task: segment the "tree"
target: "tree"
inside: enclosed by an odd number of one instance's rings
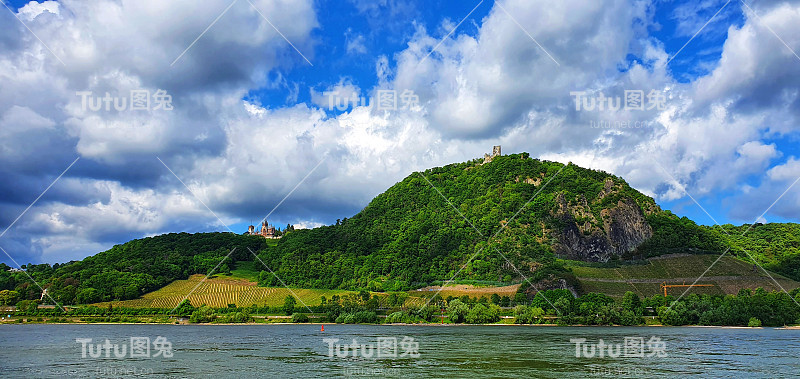
[[[292,316],[292,322],[295,323],[305,323],[309,322],[309,319],[307,315],[303,313],[294,313]]]
[[[639,296],[631,291],[627,291],[623,296],[621,307],[625,310],[630,311],[637,315],[642,315],[642,305]]]
[[[189,319],[189,323],[208,323],[214,321],[214,310],[210,307],[204,305],[199,308],[193,311]]]
[[[88,304],[95,303],[101,301],[101,296],[100,292],[93,288],[84,288],[77,294],[76,299],[79,304]]]
[[[439,308],[435,306],[431,305],[427,305],[418,311],[418,315],[423,319],[427,321],[432,321],[435,315],[439,312]]]
[[[19,295],[20,294],[16,291],[10,290],[4,290],[0,291],[0,305],[10,305],[14,304],[18,301]]]
[[[467,314],[465,320],[467,323],[474,324],[491,323],[495,322],[499,320],[499,307],[493,304],[488,307],[484,305],[479,303],[474,306]]]
[[[461,323],[465,321],[466,316],[469,311],[469,307],[460,300],[458,299],[453,299],[448,305],[447,309],[448,315],[452,323]]]
[[[296,304],[296,299],[292,296],[286,296],[284,303],[281,309],[283,310],[286,315],[293,315]]]
[[[190,316],[194,311],[196,309],[187,298],[186,300],[184,300],[175,308],[174,313],[175,314],[179,316]]]
[[[544,314],[544,309],[537,307],[531,307],[523,305],[519,305],[514,308],[515,319],[515,323],[520,324],[532,324],[537,323]]]
[[[16,307],[18,311],[29,312],[36,312],[38,309],[38,301],[34,300],[22,300],[22,301],[17,302]]]

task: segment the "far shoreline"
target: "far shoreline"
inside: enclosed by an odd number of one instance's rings
[[[245,323],[143,323],[117,322],[97,322],[89,323],[85,322],[65,323],[22,323],[2,322],[0,325],[112,325],[175,326],[189,326],[193,325],[202,326],[268,326],[273,325],[280,326],[293,325],[297,326],[308,325],[316,325],[320,327],[324,325],[335,326],[343,326],[350,325],[383,327],[403,326],[444,327],[504,326],[531,327],[554,327],[577,328],[644,328],[655,327],[678,328],[700,328],[723,329],[747,329],[752,330],[765,329],[788,330],[800,330],[800,325],[773,327],[724,326],[710,325],[691,325],[667,326],[659,324],[647,325],[633,325],[629,326],[617,325],[568,325],[546,324],[506,324],[502,323],[484,324],[468,324],[462,323],[456,324],[448,323],[444,324],[438,323],[402,323],[380,324],[352,324],[330,323],[255,323],[251,322]]]

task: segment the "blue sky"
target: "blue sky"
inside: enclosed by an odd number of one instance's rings
[[[133,238],[176,231],[242,231],[268,214],[271,224],[312,227],[355,215],[370,199],[415,170],[473,159],[500,143],[506,153],[526,151],[534,156],[613,172],[656,199],[661,206],[705,225],[714,223],[683,191],[683,187],[720,223],[749,224],[769,208],[764,220],[799,222],[800,200],[797,187],[785,192],[800,175],[798,132],[800,72],[800,6],[797,1],[726,2],[721,0],[689,1],[527,1],[479,2],[254,0],[167,3],[153,1],[29,2],[13,0],[0,17],[5,33],[0,39],[0,145],[7,182],[0,187],[0,221],[9,228],[0,239],[0,246],[20,263],[65,261],[82,258]],[[174,111],[96,111],[83,106],[78,92],[124,97],[133,89],[170,93]],[[619,111],[575,109],[572,91],[618,97],[627,89],[666,95],[664,109]],[[329,110],[325,93],[371,97],[379,90],[411,91],[420,97],[418,107],[386,111],[360,106]],[[645,128],[591,128],[597,121],[647,123]],[[56,183],[30,209],[26,209],[52,182]],[[76,164],[55,180],[78,157]]]

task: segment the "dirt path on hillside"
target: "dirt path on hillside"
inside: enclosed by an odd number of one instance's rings
[[[485,293],[489,294],[496,293],[515,293],[521,284],[517,284],[501,287],[477,287],[470,285],[457,285],[447,286],[443,288],[440,286],[431,286],[411,291],[409,292],[426,292],[439,291],[440,289],[445,292],[456,291],[460,291],[472,293]]]

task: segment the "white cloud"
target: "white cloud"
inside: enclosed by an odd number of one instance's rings
[[[19,8],[17,13],[20,18],[24,21],[31,21],[44,12],[48,12],[55,15],[60,15],[60,10],[58,2],[49,0],[40,3],[36,1],[32,1],[20,8]]]
[[[741,28],[730,28],[720,61],[710,67],[712,73],[689,84],[677,83],[665,65],[668,57],[662,45],[644,32],[651,16],[649,1],[503,1],[507,13],[494,4],[474,36],[456,32],[425,58],[439,40],[419,26],[404,50],[376,59],[377,87],[361,89],[346,78],[331,86],[310,88],[311,104],[294,104],[301,86],[284,75],[290,67],[307,63],[246,3],[237,3],[173,67],[169,66],[230,2],[208,3],[110,1],[84,2],[67,0],[31,19],[31,26],[67,65],[63,66],[26,31],[20,50],[0,51],[0,123],[4,149],[36,142],[67,157],[82,156],[84,180],[65,179],[59,196],[84,192],[74,200],[56,199],[38,204],[16,229],[33,240],[31,250],[72,259],[91,253],[120,233],[149,234],[221,224],[153,156],[158,155],[227,224],[267,212],[319,165],[272,217],[309,227],[350,215],[376,195],[413,171],[479,157],[497,143],[507,152],[528,151],[537,156],[609,171],[625,178],[636,187],[663,200],[686,196],[653,162],[660,164],[695,196],[747,188],[741,180],[756,177],[773,182],[787,181],[800,167],[796,158],[766,171],[782,153],[764,138],[797,133],[799,64],[783,44],[751,15]],[[174,96],[174,112],[89,112],[82,108],[76,91],[123,94],[133,89],[165,89]],[[254,2],[265,15],[282,14],[271,20],[303,53],[313,59],[314,40],[310,33],[317,25],[312,2],[264,1]],[[628,88],[668,94],[664,110],[575,111],[570,91],[619,96]],[[419,109],[383,112],[358,105],[335,116],[329,115],[326,90],[344,96],[366,96],[379,88],[410,89],[421,97]],[[800,52],[800,6],[788,3],[757,7],[763,21]],[[290,106],[275,107],[242,100],[254,88],[285,88]],[[647,128],[615,129],[590,128],[592,121],[648,121]],[[395,1],[358,3],[363,13],[396,7]],[[364,35],[354,34],[347,41],[350,53],[363,53]],[[779,195],[778,185],[764,184],[748,192]],[[18,161],[38,158],[26,147]],[[629,53],[641,57],[642,63],[628,63]],[[47,174],[57,174],[65,167],[54,165]],[[785,215],[796,208],[775,209]]]
[[[312,104],[316,105],[321,108],[328,110],[332,110],[336,108],[343,111],[353,105],[361,104],[361,89],[348,80],[342,78],[337,84],[328,87],[318,92],[311,88],[310,92]]]
[[[365,39],[364,35],[353,32],[349,27],[345,34],[346,40],[346,52],[349,54],[367,54],[367,49],[365,45]]]

